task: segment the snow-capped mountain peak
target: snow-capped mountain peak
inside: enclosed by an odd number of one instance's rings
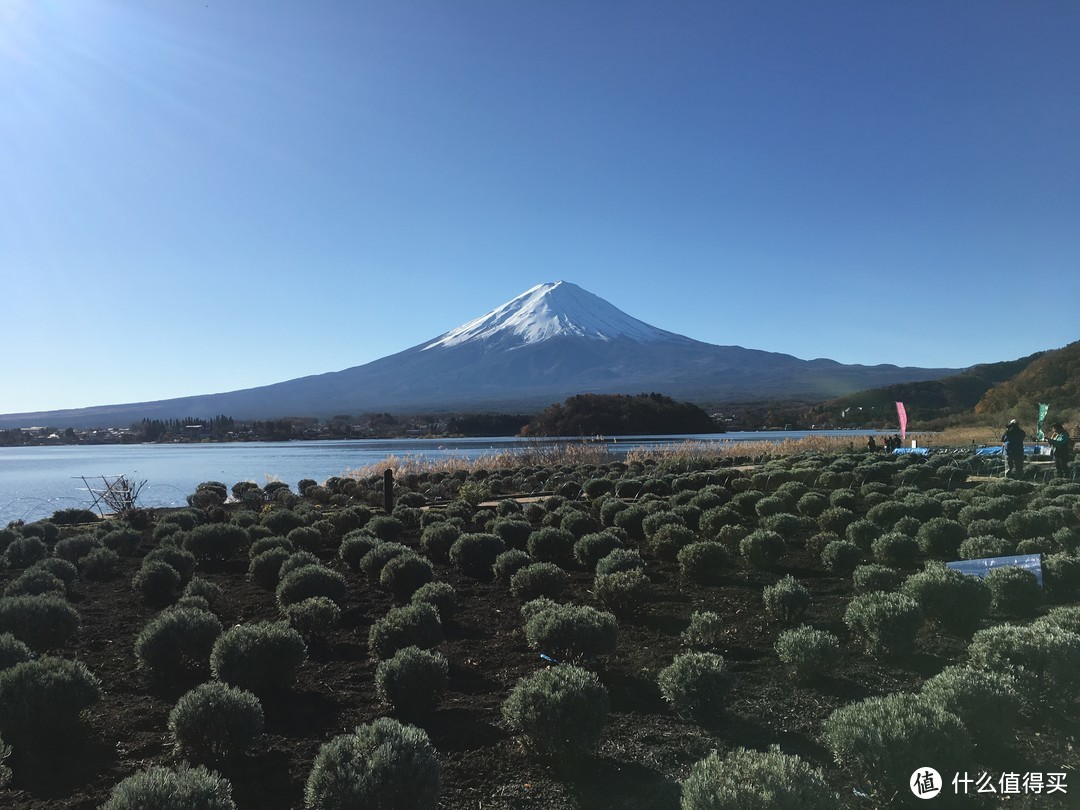
[[[486,314],[446,333],[421,349],[448,347],[477,342],[494,342],[522,345],[533,344],[561,336],[572,336],[605,341],[621,338],[644,343],[685,338],[651,326],[626,314],[603,299],[570,282],[556,281],[537,285],[517,297]]]
[[[320,416],[401,411],[405,413],[525,413],[582,393],[621,394],[651,390],[690,401],[760,401],[767,398],[823,400],[858,391],[903,382],[939,379],[960,370],[841,365],[830,360],[806,361],[785,354],[709,344],[649,326],[572,283],[560,282],[538,285],[491,312],[430,341],[358,366],[248,389],[152,402],[119,404],[64,411],[0,415],[0,429],[46,424],[56,427],[126,426],[141,419],[177,419],[193,414],[228,414],[238,419],[277,419],[287,415]]]

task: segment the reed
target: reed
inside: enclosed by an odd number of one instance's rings
[[[605,464],[620,459],[606,445],[595,443],[571,443],[543,444],[525,444],[521,449],[489,453],[473,458],[454,456],[436,459],[419,456],[406,457],[391,455],[380,461],[346,471],[345,476],[358,479],[380,476],[388,469],[392,470],[395,478],[407,474],[422,474],[434,472],[445,472],[507,469],[525,466],[542,467],[587,464]]]
[[[737,459],[746,462],[760,462],[772,458],[806,454],[834,455],[853,452],[864,452],[866,438],[860,435],[825,436],[810,435],[799,438],[788,438],[774,442],[765,440],[745,441],[722,439],[707,441],[690,441],[661,447],[634,449],[623,455],[613,452],[611,445],[599,442],[537,442],[524,444],[519,448],[486,454],[473,458],[454,456],[439,458],[389,455],[381,461],[345,471],[345,476],[360,479],[382,476],[385,470],[391,469],[395,476],[441,472],[511,469],[524,466],[539,467],[570,466],[585,464],[601,465],[617,461],[649,463],[670,466]],[[908,447],[913,439],[919,447],[968,447],[1000,443],[1001,427],[997,425],[951,427],[941,431],[907,433],[904,444]],[[1029,435],[1034,435],[1033,425]]]
[[[528,466],[537,467],[574,466],[584,464],[600,465],[618,461],[630,463],[648,461],[665,465],[712,459],[721,460],[733,458],[761,459],[811,452],[830,454],[862,450],[862,442],[852,437],[827,437],[812,436],[799,439],[787,439],[779,442],[722,440],[716,441],[692,441],[656,448],[635,449],[625,454],[617,454],[605,443],[589,442],[529,443],[520,448],[482,455],[474,458],[455,456],[435,459],[422,456],[402,456],[390,455],[380,461],[346,471],[345,476],[358,479],[382,476],[386,469],[392,470],[395,478],[407,474],[506,469]]]
[[[954,447],[994,444],[1000,443],[1004,424],[995,426],[963,426],[947,428],[938,433],[932,434],[933,439],[931,443],[935,446]],[[1032,438],[1035,430],[1031,430]]]

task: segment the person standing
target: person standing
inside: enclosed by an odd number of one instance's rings
[[[1070,436],[1062,423],[1055,423],[1052,427],[1053,433],[1049,441],[1052,446],[1058,476],[1064,478],[1069,476],[1069,465],[1072,459],[1072,444]]]
[[[1006,475],[1017,478],[1022,478],[1023,474],[1024,454],[1024,442],[1026,434],[1014,418],[1008,424],[1001,438],[1007,459],[1007,468]]]

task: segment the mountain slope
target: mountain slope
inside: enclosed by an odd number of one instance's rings
[[[151,402],[0,416],[0,428],[46,424],[57,427],[126,425],[143,418],[171,418],[225,414],[241,420],[381,411],[434,412],[481,410],[519,411],[543,407],[579,393],[635,393],[651,391],[694,402],[724,402],[786,398],[816,401],[897,382],[940,378],[956,370],[847,365],[824,359],[805,361],[786,354],[708,344],[656,328],[625,314],[609,303],[566,281],[539,285],[489,313],[425,343],[357,367],[239,391]]]
[[[960,373],[939,379],[899,383],[863,391],[828,401],[813,410],[811,419],[816,422],[835,420],[838,414],[859,408],[865,413],[894,413],[896,401],[903,402],[911,418],[924,420],[938,418],[972,410],[983,397],[995,387],[1012,379],[1045,353],[1039,353],[1016,360],[976,365]]]
[[[1049,404],[1054,411],[1075,409],[1080,403],[1080,340],[1059,349],[1042,353],[1013,378],[994,387],[984,394],[975,407],[976,413],[985,414],[1005,412],[1018,405],[1025,404],[1034,405],[1040,402]]]

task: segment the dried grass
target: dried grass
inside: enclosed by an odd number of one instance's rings
[[[617,461],[632,463],[651,462],[667,466],[675,466],[736,458],[760,461],[781,456],[808,454],[834,455],[865,450],[866,437],[861,435],[824,436],[812,435],[796,439],[745,441],[730,439],[691,441],[654,448],[633,449],[625,454],[614,452],[611,444],[596,442],[531,442],[518,448],[485,454],[474,458],[455,456],[440,458],[389,455],[385,459],[345,472],[345,476],[360,479],[382,476],[385,470],[391,469],[395,476],[441,472],[511,469],[524,466],[539,467],[574,466],[584,464],[602,465]],[[932,433],[908,433],[904,443],[908,447],[913,439],[919,447],[969,447],[999,443],[1002,428],[998,426],[963,426]]]
[[[953,447],[975,446],[999,443],[1004,426],[968,426],[947,428],[938,433],[933,434],[932,444],[936,446]]]
[[[737,457],[757,460],[772,457],[806,453],[832,454],[863,450],[865,439],[858,437],[835,437],[810,436],[799,439],[785,439],[777,442],[728,440],[704,441],[691,441],[659,447],[634,449],[624,454],[613,451],[612,444],[592,442],[534,442],[517,448],[470,458],[455,456],[436,458],[391,455],[380,461],[346,471],[345,476],[358,479],[381,477],[387,469],[392,470],[395,478],[403,475],[442,472],[509,469],[523,466],[538,467],[574,466],[584,464],[600,465],[618,461],[630,463],[650,461],[662,465],[678,465],[712,459],[721,460]]]
[[[609,451],[607,444],[591,443],[566,443],[546,444],[538,442],[524,445],[519,449],[490,453],[471,458],[456,456],[429,458],[422,456],[399,456],[391,455],[382,460],[354,469],[347,470],[344,476],[359,479],[383,475],[386,469],[392,470],[395,478],[407,474],[422,474],[434,472],[445,472],[507,469],[525,466],[544,467],[586,464],[605,464],[622,458]]]

